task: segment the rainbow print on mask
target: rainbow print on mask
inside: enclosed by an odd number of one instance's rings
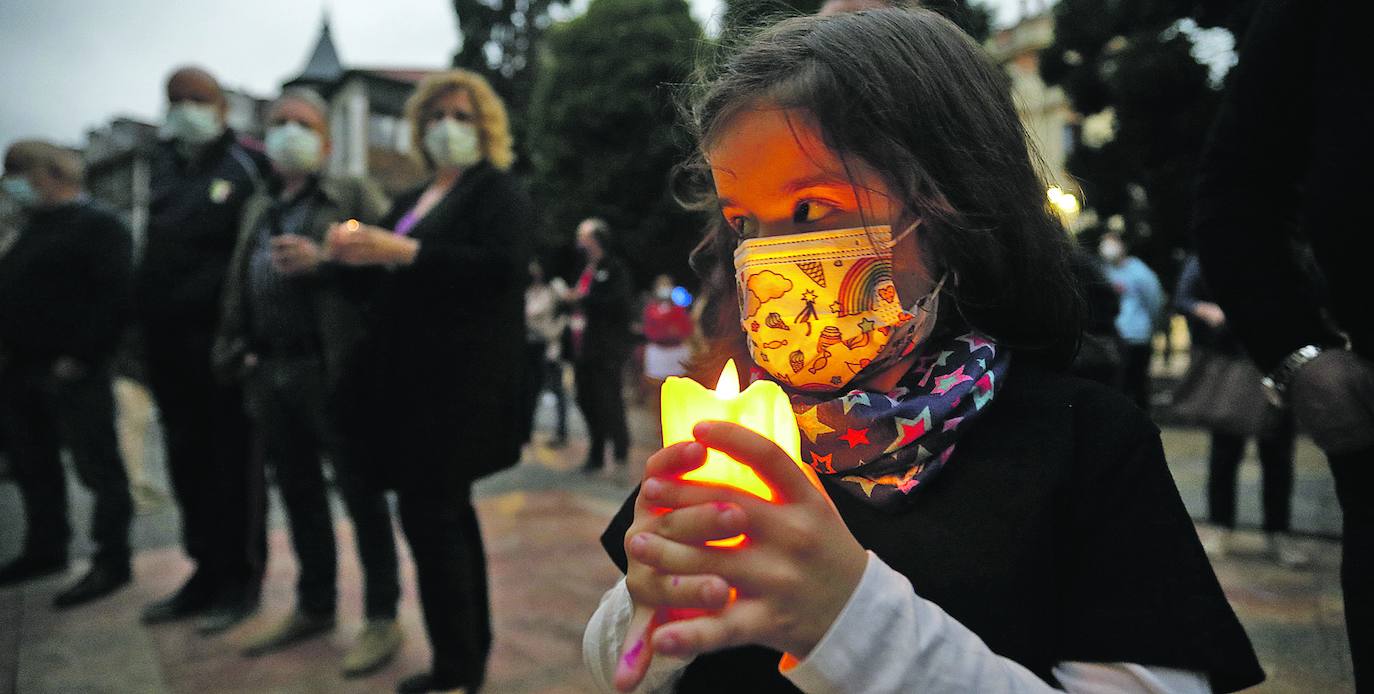
[[[866,311],[878,308],[880,286],[890,286],[892,281],[891,261],[885,258],[873,257],[858,258],[845,274],[838,290],[839,317],[859,315]]]

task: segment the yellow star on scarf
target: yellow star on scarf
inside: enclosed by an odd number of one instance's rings
[[[817,437],[824,434],[836,431],[819,420],[817,412],[817,408],[814,406],[795,416],[799,427],[802,431],[813,444],[817,442]]]
[[[862,476],[852,475],[841,478],[843,481],[857,483],[864,492],[866,496],[871,497],[873,488],[877,485],[876,481]]]

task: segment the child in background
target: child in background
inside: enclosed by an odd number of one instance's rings
[[[607,592],[586,630],[583,655],[603,689],[693,692],[1200,692],[1237,690],[1264,679],[1253,650],[1221,591],[1167,469],[1157,428],[1129,400],[1099,384],[1065,375],[1083,328],[1084,309],[1070,261],[1070,241],[1050,211],[1003,77],[974,42],[947,21],[929,11],[877,10],[786,20],[760,33],[706,76],[692,106],[703,200],[721,213],[693,260],[716,312],[701,321],[713,348],[701,371],[714,377],[728,355],[754,361],[754,377],[778,380],[791,396],[814,484],[775,444],[737,425],[710,421],[696,426],[694,441],[662,449],[647,461],[644,481],[607,529],[602,542],[627,577]],[[773,504],[732,489],[685,482],[681,474],[701,464],[709,447],[752,467],[776,493]],[[737,548],[705,547],[704,542],[745,533],[749,539]]]

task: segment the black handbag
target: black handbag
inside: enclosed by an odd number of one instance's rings
[[[1249,360],[1241,356],[1232,356],[1205,349],[1193,349],[1189,368],[1173,391],[1170,409],[1171,418],[1179,423],[1244,436],[1260,436],[1277,424],[1280,413],[1267,399],[1260,384],[1262,376]]]

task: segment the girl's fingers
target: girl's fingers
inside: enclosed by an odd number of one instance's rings
[[[650,644],[655,653],[666,656],[689,658],[703,653],[757,642],[760,634],[767,628],[768,614],[761,604],[753,601],[741,600],[731,605],[728,609],[707,615],[675,621],[661,625],[650,634]]]
[[[634,689],[642,679],[652,660],[653,651],[649,644],[656,622],[654,609],[636,606],[620,652],[620,657],[613,678],[613,683],[618,691],[628,692]]]
[[[692,431],[696,441],[702,445],[722,451],[735,460],[748,465],[784,502],[804,500],[817,493],[811,482],[795,462],[773,442],[742,426],[730,422],[716,421],[705,421],[697,424]]]
[[[695,575],[701,574],[728,575],[735,551],[731,549],[720,549],[686,545],[669,540],[649,532],[639,532],[627,540],[627,551],[631,559],[661,574]]]
[[[720,501],[679,508],[663,516],[654,530],[656,534],[673,541],[690,545],[700,545],[708,541],[731,538],[746,531],[748,526],[748,520],[742,508],[726,502]]]
[[[704,464],[706,455],[705,447],[693,441],[677,443],[662,449],[649,457],[645,467],[645,478],[654,477],[676,478]]]

